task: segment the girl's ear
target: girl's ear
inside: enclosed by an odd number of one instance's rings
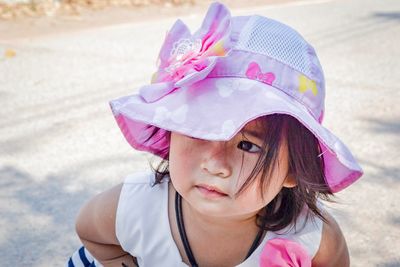
[[[297,182],[294,176],[295,175],[289,174],[288,174],[284,181],[283,186],[287,188],[292,188],[296,186],[297,186]]]

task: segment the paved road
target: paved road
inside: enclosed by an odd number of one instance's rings
[[[6,49],[15,49],[16,57],[0,58],[0,261],[2,266],[57,266],[62,264],[69,254],[79,243],[73,229],[74,218],[80,205],[92,195],[122,180],[125,175],[136,170],[147,168],[147,156],[130,149],[117,128],[107,104],[108,100],[135,91],[138,86],[147,82],[154,68],[155,58],[166,30],[172,25],[175,19],[163,18],[153,23],[131,23],[65,34],[33,38],[29,40],[0,41],[0,57]],[[395,0],[338,0],[334,1],[308,1],[301,4],[234,10],[233,15],[258,13],[286,22],[301,32],[316,48],[325,70],[327,82],[327,110],[325,124],[348,144],[365,169],[365,177],[345,192],[340,193],[333,211],[346,236],[352,259],[352,266],[400,266],[400,175],[400,104],[399,70],[400,66],[400,2]],[[189,15],[183,18],[195,30],[199,25],[204,13]]]

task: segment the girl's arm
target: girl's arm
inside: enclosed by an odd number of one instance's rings
[[[327,219],[328,223],[324,222],[323,227],[321,240],[319,249],[316,255],[312,261],[312,267],[346,267],[350,266],[349,254],[345,239],[343,235],[339,226],[333,217],[327,212],[325,212],[324,215]]]
[[[76,223],[76,231],[79,237],[86,248],[100,263],[107,267],[138,266],[134,263],[137,260],[123,250],[119,243],[116,236],[115,227],[116,213],[122,185],[121,184],[101,193],[90,200],[83,206],[79,213]]]

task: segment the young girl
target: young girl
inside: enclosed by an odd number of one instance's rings
[[[324,209],[319,199],[329,200],[332,195],[350,185],[362,175],[362,170],[342,142],[321,125],[324,111],[325,90],[323,73],[314,49],[293,29],[276,21],[260,16],[231,17],[229,11],[222,4],[212,3],[200,29],[193,36],[179,19],[168,33],[160,52],[158,70],[153,76],[151,84],[141,87],[138,94],[120,98],[110,103],[117,122],[128,142],[136,149],[153,153],[163,159],[159,166],[152,172],[131,175],[121,184],[94,197],[82,209],[77,220],[77,232],[84,246],[71,257],[68,266],[152,266],[325,266],[349,266],[349,257],[345,240],[337,223]]]

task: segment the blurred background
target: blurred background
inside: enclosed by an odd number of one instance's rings
[[[68,257],[80,244],[74,230],[74,220],[80,206],[93,195],[120,182],[131,172],[148,169],[150,156],[132,149],[124,139],[115,122],[108,105],[109,100],[136,92],[139,87],[149,82],[163,38],[177,18],[181,18],[193,32],[198,29],[211,1],[187,0],[64,0],[0,1],[0,266],[63,266]],[[337,195],[337,203],[328,205],[344,232],[351,255],[352,266],[374,266],[391,267],[400,266],[400,104],[400,49],[400,0],[228,0],[223,2],[231,9],[233,15],[259,14],[279,20],[295,28],[315,47],[325,72],[327,89],[325,125],[341,138],[350,148],[364,169],[365,175],[352,186]]]
[[[0,1],[2,9],[1,10],[1,15],[3,19],[19,18],[28,16],[31,17],[65,15],[78,15],[87,10],[96,10],[109,9],[113,7],[133,8],[155,6],[162,7],[181,6],[187,4],[196,4],[195,0],[3,0]]]

